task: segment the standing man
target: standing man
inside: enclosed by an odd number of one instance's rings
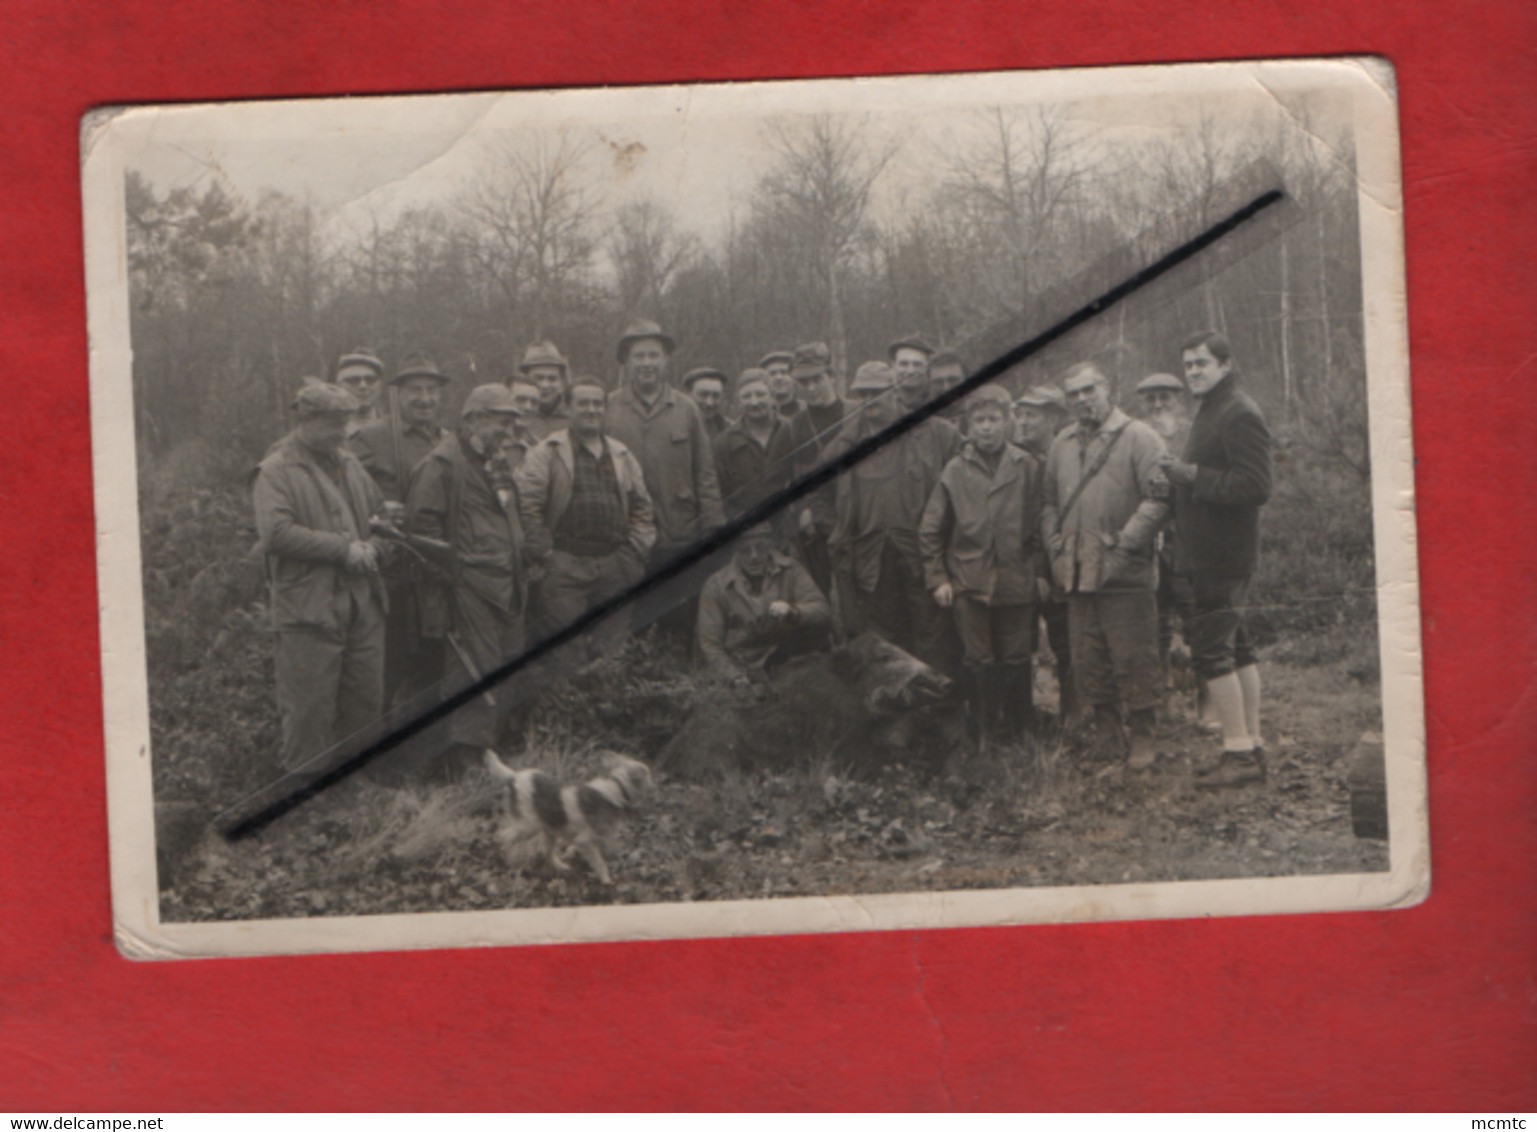
[[[927,585],[938,607],[950,610],[962,645],[968,697],[982,739],[1014,739],[1034,725],[1032,660],[1038,589],[1040,494],[1040,471],[1036,458],[1009,442],[1013,427],[1010,396],[1000,385],[983,385],[966,398],[970,437],[946,466],[925,508],[919,529]]]
[[[849,405],[837,394],[829,346],[819,341],[798,345],[793,356],[792,374],[806,407],[810,443],[800,435],[796,435],[797,446],[807,445],[806,456],[797,461],[797,475],[813,469],[838,434],[848,415]],[[831,527],[831,513],[819,517],[816,508],[808,502],[797,506],[798,549],[801,558],[819,588],[828,593],[833,586],[832,569],[827,542]]]
[[[442,394],[449,380],[423,353],[409,354],[398,371],[389,381],[384,417],[353,435],[348,445],[377,484],[384,498],[386,512],[395,523],[404,518],[406,497],[413,471],[448,433],[437,423]],[[422,637],[418,592],[421,571],[411,559],[397,555],[386,575],[389,609],[385,634],[385,702],[392,706],[442,678],[441,640],[429,640]]]
[[[338,359],[333,372],[333,381],[352,394],[360,406],[349,426],[349,437],[363,428],[382,419],[383,415],[379,402],[383,383],[384,367],[378,357],[369,349],[360,347]]]
[[[914,335],[892,342],[888,348],[888,360],[896,376],[898,395],[903,411],[909,412],[926,403],[930,395],[929,364],[936,351],[920,337]]]
[[[705,425],[706,431],[713,443],[732,423],[724,414],[726,382],[725,373],[711,367],[701,367],[690,371],[683,377],[682,386],[698,406]]]
[[[447,643],[443,651],[445,673],[458,687],[485,675],[522,651],[525,641],[524,541],[518,508],[504,505],[493,478],[491,465],[514,430],[519,415],[504,384],[478,385],[464,401],[458,431],[445,435],[415,473],[408,497],[407,522],[409,532],[449,543],[457,556],[457,569],[453,577],[437,577],[427,589],[423,604],[423,634]],[[477,697],[456,710],[448,722],[451,745],[441,758],[440,771],[455,777],[480,761],[481,752],[496,746],[511,709],[512,687],[505,684],[485,697]]]
[[[530,425],[521,423],[525,421],[532,423],[539,414],[541,399],[539,389],[531,382],[515,378],[507,384],[514,406],[518,409],[520,416],[520,424],[524,431],[530,431]]]
[[[935,604],[926,586],[918,533],[923,511],[944,469],[959,449],[958,433],[945,422],[930,418],[855,464],[832,485],[830,547],[844,628],[850,637],[870,628],[947,675],[958,676],[958,649],[948,615]],[[830,462],[869,437],[886,429],[902,415],[894,371],[883,362],[867,362],[857,371],[849,393],[858,407],[850,422],[828,448],[825,457]],[[829,502],[824,492],[816,506],[826,508]]]
[[[555,431],[569,427],[570,417],[567,404],[567,391],[569,383],[569,364],[556,346],[547,340],[540,340],[528,346],[518,369],[521,379],[535,386],[538,394],[537,412],[522,419],[523,427],[537,439],[542,439]]]
[[[714,439],[714,450],[721,491],[727,513],[733,517],[743,513],[787,486],[795,477],[795,446],[789,422],[776,413],[768,386],[766,371],[749,368],[741,374],[738,384],[738,401],[742,411],[740,419]]]
[[[792,352],[775,350],[768,353],[759,361],[757,367],[768,373],[771,392],[778,386],[782,386],[782,380],[791,376],[794,360]],[[776,393],[776,405],[780,399]],[[793,390],[793,384],[789,387]]]
[[[606,393],[596,381],[579,378],[570,389],[572,420],[570,430],[557,431],[533,447],[516,474],[517,493],[531,559],[543,565],[542,616],[536,632],[543,637],[575,621],[589,609],[640,581],[656,539],[652,505],[640,464],[624,444],[606,435]],[[614,618],[589,642],[593,656],[618,646],[625,632],[625,622]]]
[[[1189,574],[1195,614],[1187,629],[1197,675],[1206,681],[1209,699],[1222,724],[1225,751],[1218,766],[1197,784],[1215,788],[1243,785],[1264,780],[1260,711],[1261,684],[1256,656],[1242,614],[1247,585],[1258,562],[1260,508],[1268,501],[1272,476],[1270,435],[1260,408],[1239,387],[1230,344],[1220,333],[1205,331],[1190,336],[1182,345],[1183,368],[1190,391],[1200,403],[1181,459],[1166,458],[1165,472],[1174,489],[1176,567]]]
[[[1029,389],[1015,403],[1015,443],[1036,458],[1043,472],[1052,443],[1067,422],[1066,399],[1055,385],[1041,385]],[[1038,606],[1049,646],[1055,659],[1059,693],[1059,719],[1064,726],[1076,721],[1078,706],[1076,686],[1072,673],[1071,639],[1066,595],[1047,570],[1048,592],[1043,594]]]
[[[676,343],[653,322],[643,320],[630,324],[618,343],[617,352],[623,382],[607,403],[607,434],[628,449],[641,464],[648,493],[655,509],[656,543],[647,566],[652,571],[672,561],[680,552],[724,521],[713,448],[699,409],[688,396],[666,384],[666,372]],[[638,624],[654,620],[676,608],[686,606],[666,623],[680,634],[691,631],[695,620],[688,572],[653,590],[636,605]]]
[[[928,366],[930,390],[929,397],[938,397],[959,385],[965,379],[965,370],[961,358],[951,350],[937,352],[930,361]],[[940,414],[964,433],[967,427],[968,417],[966,402],[963,398],[941,410]]]
[[[1093,363],[1080,363],[1064,377],[1065,397],[1078,423],[1057,437],[1048,453],[1041,527],[1057,583],[1067,594],[1073,665],[1080,701],[1092,706],[1102,749],[1118,757],[1126,751],[1120,706],[1128,710],[1132,738],[1127,766],[1143,770],[1154,764],[1156,709],[1163,695],[1157,640],[1155,538],[1169,508],[1160,496],[1167,491],[1160,464],[1165,452],[1162,441],[1149,425],[1132,419],[1111,404],[1109,380]]]
[[[386,594],[380,575],[382,549],[370,536],[370,520],[383,509],[384,499],[373,479],[344,446],[348,424],[360,405],[344,387],[315,382],[301,387],[293,406],[298,415],[297,427],[269,451],[257,469],[253,490],[255,520],[266,567],[276,645],[276,686],[281,732],[279,760],[284,771],[293,771],[379,717],[383,710]]]

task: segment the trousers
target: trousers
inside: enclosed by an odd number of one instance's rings
[[[1194,573],[1189,576],[1192,592],[1193,617],[1184,629],[1197,673],[1203,679],[1209,681],[1258,662],[1244,620],[1242,610],[1249,581],[1248,577],[1221,577]]]
[[[1067,595],[1073,672],[1081,704],[1090,705],[1123,703],[1129,711],[1155,707],[1162,702],[1164,681],[1158,649],[1158,626],[1156,597],[1152,589],[1125,592],[1075,593]]]
[[[360,600],[350,589],[338,595],[338,626],[335,630],[291,629],[277,632],[275,663],[281,739],[279,759],[283,769],[291,771],[378,718],[383,711],[385,649],[385,617],[373,596]]]

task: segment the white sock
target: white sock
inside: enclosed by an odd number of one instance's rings
[[[1261,681],[1258,666],[1254,664],[1239,668],[1235,673],[1242,692],[1245,728],[1253,746],[1258,747],[1262,745],[1260,726]]]
[[[1253,749],[1253,742],[1247,730],[1245,720],[1243,691],[1236,674],[1229,673],[1208,681],[1207,686],[1210,704],[1222,725],[1225,751],[1234,752],[1247,752]]]

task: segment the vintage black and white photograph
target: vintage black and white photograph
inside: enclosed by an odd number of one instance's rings
[[[1429,886],[1395,92],[1384,61],[1333,60],[1022,73],[114,108],[82,123],[107,764],[118,946],[141,958],[1394,907],[1422,900]]]

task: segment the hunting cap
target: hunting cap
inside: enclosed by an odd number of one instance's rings
[[[373,369],[376,374],[382,377],[384,373],[384,367],[382,362],[370,349],[359,347],[343,355],[337,360],[333,374],[333,380],[345,368],[352,366],[365,366]]]
[[[331,414],[351,415],[362,407],[350,391],[338,385],[324,383],[309,377],[298,391],[292,406],[301,418]]]
[[[887,356],[888,360],[894,360],[896,353],[903,348],[916,350],[931,358],[935,355],[936,350],[918,335],[912,335],[897,340],[888,345]]]
[[[472,390],[466,399],[461,410],[461,417],[466,417],[477,412],[500,413],[521,416],[521,411],[517,406],[509,388],[500,384],[483,384]]]
[[[751,383],[768,383],[770,374],[763,368],[752,367],[743,371],[737,380],[737,391],[739,395],[741,390]]]
[[[519,373],[526,373],[533,368],[543,366],[552,366],[560,368],[563,373],[569,373],[569,366],[567,360],[553,343],[547,340],[540,340],[528,346],[518,367]]]
[[[1032,387],[1017,399],[1016,405],[1038,408],[1054,408],[1065,412],[1067,407],[1064,394],[1055,386],[1047,385]]]
[[[780,350],[767,353],[758,361],[758,368],[767,369],[770,365],[781,362],[789,363],[793,366],[795,362],[795,355],[787,351]]]
[[[792,357],[792,376],[796,378],[819,376],[829,370],[832,364],[831,352],[826,343],[818,341],[800,345],[795,350]]]
[[[983,405],[995,405],[1003,408],[1007,411],[1012,408],[1013,401],[1009,393],[1001,386],[994,384],[984,384],[968,394],[965,400],[966,407],[969,412]]]
[[[632,343],[647,339],[656,339],[662,344],[665,351],[670,354],[675,350],[676,344],[674,339],[662,331],[659,325],[653,321],[641,319],[630,323],[619,340],[616,352],[618,361],[624,363]]]
[[[688,372],[683,378],[681,384],[685,390],[692,392],[695,384],[700,380],[708,378],[719,380],[724,388],[728,383],[728,378],[723,372],[712,367],[698,367]]]
[[[933,355],[930,360],[930,368],[935,369],[952,366],[964,369],[964,363],[959,354],[952,350],[940,350]]]
[[[390,380],[390,384],[398,384],[414,378],[428,378],[447,385],[450,381],[449,377],[442,373],[431,358],[423,352],[412,352],[407,354],[400,368]]]
[[[860,366],[850,387],[850,392],[869,391],[886,391],[896,386],[896,375],[888,364],[878,361],[869,361]]]
[[[1182,381],[1176,376],[1166,373],[1155,373],[1144,378],[1136,385],[1136,392],[1139,394],[1162,390],[1177,392],[1185,392],[1185,387]]]

